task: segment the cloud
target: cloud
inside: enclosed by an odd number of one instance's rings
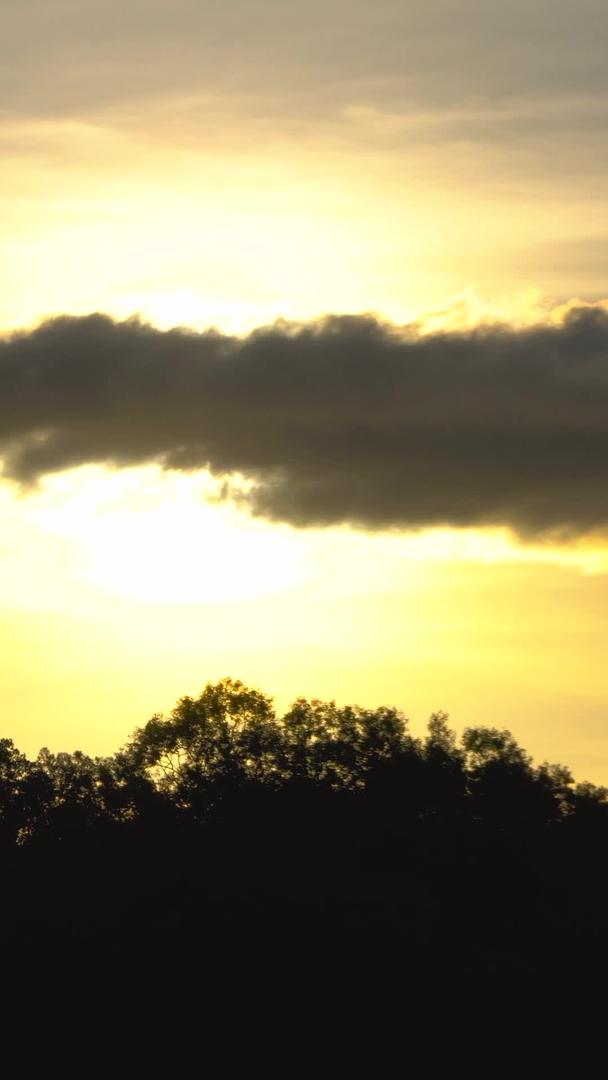
[[[483,101],[580,95],[597,99],[607,91],[603,0],[580,0],[576,5],[559,0],[513,0],[509,5],[485,0],[434,0],[433,5],[421,0],[381,0],[311,0],[305,5],[284,4],[284,0],[237,0],[229,5],[194,0],[130,0],[129,5],[112,0],[32,0],[22,3],[3,4],[3,33],[0,42],[0,99],[10,114],[34,116],[81,115],[124,102],[130,111],[141,100],[193,93],[260,95],[260,108],[280,109],[287,99],[290,112],[311,112],[322,118],[331,105],[392,102],[445,105],[461,102],[469,107]]]
[[[368,528],[503,524],[527,534],[556,528],[578,532],[608,526],[608,315],[601,306],[571,309],[562,324],[521,329],[496,325],[471,331],[424,335],[365,316],[332,316],[306,325],[275,324],[240,338],[216,332],[162,331],[135,320],[116,322],[103,315],[57,318],[0,342],[0,448],[7,476],[27,485],[47,473],[87,463],[111,463],[119,467],[155,461],[174,469],[210,468],[218,477],[240,475],[252,482],[245,498],[252,513],[302,526],[347,523]]]

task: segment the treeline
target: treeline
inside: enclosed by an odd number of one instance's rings
[[[443,713],[432,715],[425,738],[414,738],[402,713],[393,708],[366,709],[300,698],[279,718],[269,697],[233,679],[207,685],[198,698],[183,697],[169,716],[155,716],[113,757],[43,751],[31,762],[8,740],[0,740],[0,843],[5,871],[1,913],[21,956],[69,954],[75,964],[94,949],[104,956],[156,956],[162,942],[164,962],[183,963],[185,950],[210,970],[261,962],[310,969],[331,957],[340,968],[403,965],[419,979],[520,978],[547,973],[577,975],[607,958],[608,789],[576,782],[564,766],[534,763],[509,732],[489,727],[468,728],[458,740]]]

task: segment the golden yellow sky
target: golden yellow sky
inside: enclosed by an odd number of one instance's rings
[[[232,508],[207,506],[199,496],[211,482],[146,468],[113,474],[95,467],[57,475],[25,499],[3,490],[2,591],[0,682],[6,732],[31,754],[44,744],[108,753],[152,712],[170,708],[178,697],[230,672],[277,695],[280,706],[300,694],[372,703],[397,702],[405,708],[418,732],[433,709],[448,709],[457,728],[477,722],[510,727],[537,757],[567,761],[580,774],[600,782],[607,770],[604,688],[608,551],[582,544],[575,549],[520,548],[503,531],[437,530],[410,535],[367,535],[344,529],[304,531],[252,521]]]
[[[311,4],[300,14],[272,2],[223,8],[211,3],[164,5],[52,4],[9,5],[0,130],[0,331],[28,328],[49,316],[103,311],[121,319],[138,312],[157,327],[213,325],[238,334],[281,317],[306,320],[330,312],[377,312],[396,321],[457,329],[497,318],[518,326],[554,319],[572,300],[597,301],[607,296],[605,149],[601,136],[607,102],[593,22],[600,9],[588,0],[574,21],[569,5],[500,5],[468,1],[458,22],[448,4],[353,3]],[[446,709],[458,728],[478,722],[509,727],[535,756],[570,764],[581,778],[608,782],[607,693],[605,675],[608,545],[601,539],[525,544],[502,529],[368,533],[346,528],[300,529],[265,522],[214,498],[214,482],[204,474],[164,473],[153,465],[121,470],[89,466],[49,476],[33,491],[0,484],[0,701],[4,733],[31,754],[42,745],[109,753],[151,714],[225,673],[258,685],[284,704],[299,694],[402,706],[420,731],[431,710]]]
[[[245,118],[233,116],[227,133],[213,128],[197,141],[191,131],[155,131],[153,109],[149,129],[125,130],[111,119],[0,121],[3,178],[0,212],[4,256],[0,273],[0,328],[21,328],[60,311],[83,314],[97,309],[122,317],[138,312],[161,327],[182,324],[241,330],[281,317],[304,318],[331,312],[379,311],[401,322],[450,306],[472,294],[493,311],[517,318],[535,301],[550,306],[575,296],[604,296],[602,252],[590,244],[605,202],[603,195],[576,190],[567,177],[505,182],[496,149],[481,147],[473,153],[460,146],[393,144],[390,124],[385,130],[381,115],[340,115],[333,124],[291,135],[271,126],[252,141]]]

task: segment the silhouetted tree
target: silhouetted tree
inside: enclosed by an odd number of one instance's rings
[[[162,943],[186,943],[191,965],[207,972],[284,956],[304,956],[317,965],[330,955],[338,966],[397,963],[420,981],[433,971],[476,980],[546,977],[559,968],[577,979],[590,956],[608,959],[608,789],[574,781],[568,769],[544,762],[537,767],[508,731],[485,726],[466,729],[459,741],[445,713],[432,714],[423,740],[412,737],[405,715],[393,708],[368,709],[300,698],[279,718],[268,696],[231,678],[208,684],[197,697],[182,697],[168,716],[154,715],[116,755],[104,757],[42,751],[31,762],[7,739],[0,740],[0,844],[7,880],[0,904],[22,955],[47,956],[55,964],[59,955],[139,956],[139,964]]]

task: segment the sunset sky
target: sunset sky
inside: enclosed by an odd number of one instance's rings
[[[419,733],[432,710],[447,710],[456,729],[480,723],[509,728],[537,760],[562,761],[580,778],[608,784],[608,139],[608,16],[601,0],[374,0],[311,0],[303,6],[270,0],[4,0],[0,41],[0,459],[0,733],[33,755],[41,746],[109,754],[154,713],[226,674],[265,689],[283,707],[299,695],[402,707]]]

